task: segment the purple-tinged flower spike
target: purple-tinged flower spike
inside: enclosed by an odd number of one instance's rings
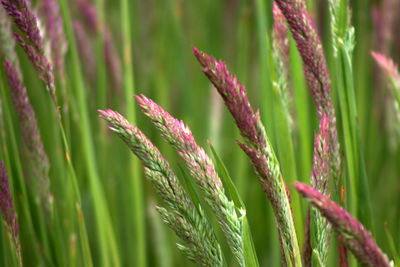
[[[332,146],[332,152],[331,170],[332,176],[337,186],[340,175],[340,160],[339,145],[337,136],[336,119],[331,94],[331,83],[320,39],[313,25],[314,24],[305,6],[304,2],[293,0],[275,0],[280,9],[285,17],[298,49],[304,64],[303,70],[315,104],[320,120],[325,111],[330,121],[330,131]]]
[[[239,83],[236,77],[231,75],[226,68],[226,64],[222,61],[216,61],[213,57],[206,54],[193,47],[193,52],[198,61],[203,66],[202,70],[208,78],[214,85],[220,94],[233,117],[239,129],[241,134],[248,144],[254,144],[258,147],[265,147],[267,142],[265,136],[265,129],[260,123],[259,112],[254,112],[254,111],[248,100],[245,86]]]
[[[42,8],[43,14],[45,18],[46,35],[50,41],[51,54],[52,62],[54,68],[59,77],[64,77],[64,60],[65,54],[67,50],[67,43],[64,31],[62,17],[60,13],[60,9],[58,4],[56,0],[42,0]]]
[[[305,184],[297,182],[293,185],[299,193],[305,198],[311,201],[312,205],[317,208],[330,223],[338,238],[346,248],[347,248],[351,251],[361,264],[368,266],[388,267],[392,266],[388,258],[378,247],[372,237],[370,232],[365,229],[365,227],[340,206],[333,201],[327,196],[325,196],[316,190]]]
[[[22,137],[23,139],[28,157],[27,157],[32,177],[37,185],[38,195],[43,204],[48,207],[50,198],[49,185],[49,161],[46,153],[44,149],[37,124],[36,117],[28,98],[26,89],[23,85],[18,73],[11,63],[5,58],[4,67],[8,83],[11,89],[11,96],[15,110],[19,118]]]
[[[184,160],[189,170],[191,175],[196,181],[204,193],[205,199],[215,214],[230,247],[238,263],[244,267],[243,241],[242,237],[242,214],[237,214],[234,203],[227,198],[220,178],[215,169],[212,161],[202,148],[196,143],[189,128],[183,122],[176,119],[151,100],[142,95],[136,97],[143,112],[160,132],[164,139],[173,146]]]
[[[288,31],[287,27],[285,23],[285,18],[279,8],[275,2],[273,2],[273,6],[272,8],[274,24],[273,25],[272,32],[274,47],[280,50],[280,54],[282,55],[285,67],[289,67],[289,61],[288,63],[289,57],[289,38],[287,32]]]
[[[15,33],[14,34],[15,39],[19,45],[23,48],[30,61],[36,70],[40,78],[44,81],[54,103],[57,107],[57,100],[55,92],[54,77],[53,78],[52,65],[45,55],[44,44],[42,36],[38,26],[38,22],[36,17],[29,7],[26,0],[2,0],[2,5],[14,22],[17,28],[20,30],[21,34]]]
[[[320,122],[319,129],[319,133],[315,135],[314,147],[313,164],[311,175],[311,183],[314,189],[318,190],[320,193],[329,197],[330,193],[329,185],[330,183],[330,169],[331,153],[330,155],[331,144],[329,131],[330,127],[330,123],[328,118],[324,113]],[[315,254],[323,265],[326,265],[327,261],[327,256],[329,244],[329,239],[331,228],[326,219],[322,216],[318,210],[314,208],[313,211],[314,214],[313,219],[313,226],[314,226],[316,235],[315,244],[313,245]]]
[[[1,7],[0,10],[0,55],[2,58],[6,56],[16,68],[19,74],[21,75],[20,66],[19,68],[19,63],[14,47],[15,49],[15,43],[12,32],[11,24],[4,8]]]
[[[397,35],[398,18],[397,13],[400,7],[400,2],[396,0],[385,0],[380,2],[381,4],[380,8],[375,7],[373,10],[373,14],[374,28],[376,36],[377,45],[377,49],[385,54],[390,54],[391,46],[393,42],[393,37]]]
[[[118,54],[115,48],[114,41],[113,37],[111,32],[105,23],[99,19],[96,9],[88,0],[77,0],[77,5],[79,9],[80,17],[82,18],[83,24],[88,31],[91,36],[98,34],[103,38],[104,42],[103,51],[108,73],[110,77],[110,83],[118,95],[121,93],[123,81],[121,62]]]
[[[7,172],[3,160],[0,163],[0,208],[7,226],[7,228],[10,234],[12,242],[14,243],[17,253],[20,265],[22,267],[22,262],[21,255],[20,246],[18,238],[19,229],[17,219],[15,212],[9,184],[9,180]]]
[[[112,36],[108,28],[104,28],[104,55],[107,68],[108,72],[110,75],[112,89],[113,87],[117,94],[121,94],[123,81],[122,70],[121,63],[118,55],[115,49],[114,43],[112,37]]]
[[[372,51],[371,50],[371,54],[377,63],[384,71],[387,76],[391,81],[394,88],[394,90],[398,90],[397,94],[400,94],[400,74],[397,66],[393,61],[393,60],[389,58],[382,54]]]
[[[388,111],[388,116],[389,114],[392,120],[389,119],[389,130],[393,131],[395,135],[394,135],[392,139],[393,147],[396,148],[400,139],[400,74],[397,65],[393,61],[393,60],[387,57],[382,54],[371,51],[371,54],[379,66],[383,71],[387,79],[392,94],[395,98],[395,101],[392,101],[393,105]]]
[[[109,125],[109,129],[116,133],[127,145],[134,154],[143,162],[147,179],[152,183],[160,197],[163,199],[168,206],[167,209],[162,207],[156,207],[162,217],[164,222],[184,241],[186,245],[177,245],[191,260],[196,262],[201,266],[222,266],[223,263],[221,250],[211,226],[207,220],[200,206],[197,211],[189,196],[186,193],[166,160],[159,151],[143,133],[138,128],[133,126],[122,116],[118,113],[111,110],[103,111],[99,110],[101,118],[105,119]]]
[[[73,26],[76,39],[77,46],[79,53],[80,57],[82,58],[82,62],[85,62],[82,67],[85,74],[91,84],[95,84],[96,76],[96,58],[93,50],[91,46],[91,43],[81,23],[77,21],[73,21]]]
[[[289,38],[287,33],[288,29],[285,23],[285,18],[278,7],[274,1],[272,9],[274,22],[272,30],[272,44],[273,48],[272,53],[276,74],[276,78],[274,84],[278,89],[280,96],[286,115],[290,131],[292,130],[292,126],[293,122],[292,117],[290,113],[289,82],[288,70],[290,69],[289,60]]]
[[[264,126],[262,125],[259,113],[254,111],[248,100],[245,86],[238,82],[236,76],[231,75],[228,71],[224,62],[220,61],[218,62],[212,57],[200,51],[193,47],[194,54],[199,62],[203,67],[203,71],[216,88],[220,94],[233,117],[240,132],[246,143],[239,142],[239,145],[248,156],[267,196],[272,206],[277,221],[279,234],[281,234],[283,247],[285,252],[285,259],[289,265],[301,266],[301,257],[298,245],[294,224],[293,216],[290,205],[290,198],[281,173],[279,163],[266,134]]]
[[[81,16],[87,26],[92,34],[96,34],[99,30],[100,26],[99,25],[98,15],[95,6],[94,6],[87,0],[77,0],[77,6],[81,14]]]
[[[329,169],[330,165],[331,157],[330,151],[332,143],[331,143],[329,131],[330,127],[330,122],[328,118],[324,112],[320,121],[319,129],[319,133],[315,137],[314,143],[313,166],[311,176],[311,182],[312,186],[316,189],[322,194],[329,196],[330,194],[329,190],[330,178],[330,173]]]

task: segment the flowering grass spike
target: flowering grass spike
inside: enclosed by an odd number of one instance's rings
[[[315,135],[313,162],[313,167],[311,175],[311,183],[314,189],[315,189],[323,195],[330,196],[330,163],[331,159],[330,150],[331,143],[329,131],[330,127],[328,118],[324,113],[320,122],[319,133]],[[324,265],[326,265],[327,261],[329,243],[330,227],[326,220],[317,209],[314,209],[313,224],[316,234],[315,243],[315,252],[317,255],[319,261]]]
[[[101,117],[109,123],[109,129],[118,134],[136,156],[143,162],[147,179],[152,182],[158,193],[168,206],[168,209],[161,207],[156,207],[164,221],[187,245],[177,245],[189,258],[202,266],[222,266],[222,256],[220,247],[215,238],[215,235],[206,218],[200,205],[197,211],[189,196],[185,192],[171,168],[166,160],[159,151],[143,133],[138,128],[133,126],[122,116],[118,113],[111,110],[103,111],[99,110]]]
[[[19,228],[15,212],[9,184],[9,178],[3,160],[0,163],[0,209],[5,221],[13,243],[16,249],[17,254],[19,259],[20,266],[22,266],[22,262],[21,255],[20,246],[18,238]]]
[[[346,248],[350,250],[359,261],[361,263],[367,266],[371,266],[388,267],[392,266],[389,260],[376,244],[372,237],[370,232],[366,230],[364,226],[347,212],[328,197],[323,195],[316,190],[302,183],[297,182],[294,186],[299,193],[305,198],[311,201],[312,205],[319,210],[322,214],[330,223],[338,238]]]
[[[216,88],[224,100],[227,107],[232,115],[241,134],[245,140],[245,143],[238,142],[240,146],[250,159],[252,163],[256,173],[260,179],[264,190],[272,206],[277,221],[278,229],[282,240],[283,250],[285,253],[285,260],[290,264],[296,266],[301,266],[301,261],[296,232],[295,231],[293,215],[290,205],[290,197],[281,173],[279,164],[272,147],[269,141],[259,115],[259,111],[255,112],[254,111],[248,100],[245,86],[238,82],[236,76],[232,76],[228,71],[224,62],[218,62],[212,57],[200,51],[193,47],[194,54],[199,62],[203,67],[203,71]]]
[[[340,160],[339,145],[337,136],[336,119],[331,94],[331,82],[320,39],[315,29],[314,23],[309,14],[303,1],[289,0],[275,0],[277,4],[285,17],[293,37],[296,42],[298,50],[304,63],[303,68],[307,83],[311,91],[314,102],[320,119],[325,112],[330,121],[330,132],[332,145],[331,150],[332,155],[331,168],[333,178],[337,186],[340,175]]]
[[[215,169],[212,161],[202,148],[196,143],[189,128],[183,122],[176,119],[151,100],[142,95],[136,97],[143,112],[160,132],[164,139],[173,146],[184,160],[188,168],[205,195],[205,199],[215,214],[230,247],[238,263],[244,267],[242,231],[242,222],[241,218],[242,214],[238,213],[233,202],[226,197],[221,180]]]
[[[15,110],[19,118],[22,137],[26,148],[25,152],[27,155],[29,169],[31,172],[31,178],[35,181],[31,181],[35,186],[35,191],[38,195],[42,204],[50,209],[50,195],[49,186],[50,182],[49,177],[49,168],[50,166],[48,157],[44,149],[36,119],[35,113],[29,101],[26,89],[23,84],[16,69],[13,66],[9,60],[5,59],[4,66],[5,71],[9,86],[10,86],[12,98]]]
[[[55,105],[57,105],[57,100],[55,90],[53,71],[53,67],[45,54],[44,43],[41,33],[38,26],[38,21],[35,15],[30,8],[26,0],[2,0],[2,5],[21,33],[14,33],[14,36],[17,42],[24,50],[39,76],[46,84],[48,90]]]

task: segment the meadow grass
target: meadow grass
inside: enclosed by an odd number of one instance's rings
[[[397,0],[261,0],[205,1],[2,0],[0,6],[0,218],[0,266],[309,266],[399,266],[400,244],[400,96],[400,40],[398,34],[400,5]]]

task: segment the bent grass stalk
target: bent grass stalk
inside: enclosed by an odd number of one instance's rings
[[[136,112],[132,97],[135,92],[135,88],[134,71],[132,55],[131,24],[130,14],[132,5],[129,0],[121,0],[120,11],[121,9],[121,25],[123,33],[123,43],[122,47],[123,55],[123,67],[124,75],[123,88],[125,103],[125,109],[128,120],[135,124],[136,122]],[[143,184],[141,178],[141,174],[138,170],[139,163],[135,157],[131,157],[131,186],[133,193],[133,203],[135,211],[135,251],[136,249],[135,266],[144,267],[147,265],[146,252],[146,241],[145,232],[146,234],[143,188]]]
[[[231,75],[222,61],[218,62],[213,58],[193,47],[194,54],[202,67],[203,72],[214,85],[220,94],[233,117],[240,132],[246,143],[238,142],[239,145],[248,156],[268,198],[271,203],[277,223],[279,233],[282,240],[282,244],[286,262],[290,266],[301,266],[301,257],[298,244],[296,231],[294,225],[294,218],[290,203],[290,196],[284,181],[280,170],[280,166],[260,118],[259,111],[254,112],[252,107],[248,101],[245,86],[238,82],[236,76]]]
[[[161,216],[163,220],[185,243],[184,245],[177,244],[178,247],[188,258],[202,266],[223,266],[221,249],[215,237],[215,235],[200,205],[195,207],[190,198],[186,193],[164,157],[145,135],[136,127],[132,126],[125,118],[118,113],[111,110],[100,111],[100,117],[106,120],[109,125],[109,129],[117,134],[126,144],[130,149],[144,164],[144,171],[147,178],[154,186],[158,194],[166,203],[165,207],[157,206],[157,210]]]
[[[160,132],[164,139],[173,146],[184,160],[190,172],[191,176],[195,179],[203,193],[206,201],[214,213],[235,258],[240,266],[245,266],[244,251],[244,245],[242,237],[243,217],[244,215],[242,210],[237,211],[234,203],[227,198],[224,191],[221,180],[218,175],[211,160],[205,152],[204,149],[197,145],[188,126],[174,118],[151,100],[142,95],[136,97],[143,112]]]
[[[304,63],[303,70],[316,107],[319,119],[321,119],[323,113],[325,112],[329,118],[331,127],[330,131],[332,143],[331,151],[333,160],[331,162],[331,174],[337,188],[340,176],[340,161],[339,146],[336,125],[336,119],[331,94],[331,83],[320,39],[315,29],[314,24],[309,14],[303,1],[289,0],[276,0],[277,5],[281,10],[286,19],[288,26],[297,45],[298,50]]]
[[[91,132],[86,103],[85,90],[79,59],[75,43],[69,12],[69,8],[65,0],[61,0],[60,3],[61,12],[64,19],[67,39],[70,41],[70,57],[72,70],[73,84],[77,100],[77,105],[82,127],[82,143],[83,141],[82,151],[86,160],[87,166],[87,172],[91,188],[97,224],[97,229],[99,234],[102,262],[105,266],[110,266],[110,255],[112,259],[112,266],[120,266],[120,258],[108,208],[100,182],[95,159],[93,144],[91,138]]]
[[[16,136],[9,111],[8,105],[6,101],[2,102],[4,110],[3,111],[5,125],[7,130],[6,134],[11,140],[10,145],[10,164],[11,162],[11,158],[16,170],[15,173],[13,171],[13,177],[16,177],[17,183],[20,188],[23,199],[22,208],[22,213],[27,224],[27,227],[30,233],[29,237],[29,241],[34,251],[34,255],[35,261],[39,262],[43,262],[43,255],[40,254],[39,249],[37,245],[38,240],[37,233],[33,225],[32,215],[29,207],[27,191],[25,185],[23,178],[23,170],[18,151],[19,151],[17,143],[15,136]],[[6,99],[3,85],[1,82],[0,86],[2,99]]]
[[[357,33],[356,60],[352,58],[354,41],[347,0],[331,0],[316,6],[311,0],[237,1],[222,3],[168,1],[157,6],[125,0],[113,6],[102,0],[75,0],[79,4],[93,2],[92,10],[70,7],[67,0],[60,0],[62,17],[53,9],[55,0],[0,0],[1,54],[7,57],[27,88],[38,121],[43,143],[51,163],[50,173],[53,208],[50,217],[42,213],[47,207],[37,204],[37,192],[24,178],[29,167],[22,149],[26,132],[18,128],[19,119],[12,106],[4,72],[0,72],[0,86],[4,123],[0,121],[0,153],[7,167],[21,231],[19,236],[23,263],[32,265],[109,266],[185,265],[187,261],[171,243],[178,239],[173,232],[168,242],[155,236],[168,228],[146,213],[144,198],[153,198],[142,183],[139,161],[131,154],[108,144],[109,138],[102,121],[95,121],[95,109],[104,107],[106,102],[125,113],[129,121],[137,124],[132,98],[136,84],[148,93],[153,92],[161,102],[185,119],[192,120],[202,116],[205,91],[191,91],[189,81],[200,81],[191,86],[207,88],[191,60],[184,58],[191,53],[185,42],[191,40],[219,52],[236,54],[240,60],[231,68],[248,72],[246,83],[262,112],[240,107],[250,105],[244,88],[220,61],[203,68],[219,90],[230,89],[225,100],[244,137],[240,146],[246,154],[239,153],[229,144],[232,122],[208,117],[229,135],[215,141],[214,163],[195,142],[191,131],[181,122],[174,124],[181,134],[172,143],[184,158],[195,180],[181,170],[183,179],[163,179],[174,175],[160,165],[150,163],[151,149],[147,139],[118,114],[108,111],[102,114],[117,123],[111,128],[124,138],[137,136],[130,148],[137,152],[143,148],[149,153],[143,156],[146,177],[153,182],[162,206],[156,209],[166,224],[176,232],[184,254],[202,266],[219,266],[236,261],[243,266],[256,266],[259,257],[262,265],[278,265],[280,240],[283,266],[328,266],[337,264],[347,266],[347,248],[355,254],[350,265],[355,265],[356,258],[365,266],[388,266],[393,265],[377,246],[371,235],[359,222],[330,200],[328,196],[350,210],[366,227],[374,231],[367,219],[372,217],[365,202],[374,201],[376,225],[388,224],[386,230],[376,227],[376,241],[381,242],[387,233],[388,243],[383,247],[398,264],[396,245],[399,230],[395,227],[399,217],[396,192],[399,151],[394,125],[399,123],[394,116],[400,101],[399,90],[392,92],[393,99],[383,99],[382,88],[372,81],[377,78],[383,86],[379,72],[370,72],[368,52],[373,49],[382,53],[373,55],[388,76],[399,76],[389,58],[398,59],[398,48],[388,46],[400,42],[389,24],[395,24],[396,8],[388,9],[396,0],[383,1],[386,16],[376,28],[377,43],[369,43],[370,19],[364,15],[374,3],[364,4],[363,0],[353,1]],[[270,201],[264,204],[264,196],[244,168],[236,168],[242,186],[239,191],[253,190],[245,198],[249,208],[247,215],[236,189],[216,150],[225,158],[236,159],[238,155],[248,156]],[[0,246],[1,265],[18,266],[13,243],[8,239],[6,224],[2,225]],[[80,61],[71,27],[71,20],[82,20],[89,37]],[[314,188],[296,186],[311,202],[307,218],[303,221],[305,204],[297,193],[290,194],[284,180],[309,180],[312,165],[311,184]],[[64,63],[57,63],[57,37],[51,41],[51,35],[63,34],[59,23],[64,24],[70,49]],[[330,80],[317,31],[318,27],[324,30],[320,36],[327,39],[332,78],[339,97],[331,97]],[[343,175],[340,174],[340,158],[332,99],[339,101],[338,128],[343,147]],[[293,81],[295,113],[290,115],[285,88],[288,76]],[[390,130],[379,127],[383,110],[390,113]],[[174,183],[183,182],[190,205],[186,205]],[[248,220],[259,235],[255,236],[258,255],[254,255]],[[330,230],[338,236],[339,248],[331,246],[327,257]],[[12,29],[2,17],[3,4],[15,22]],[[290,68],[282,61],[288,53],[286,45],[276,42],[289,39]],[[206,130],[200,126],[193,129],[193,134],[204,140]],[[286,35],[285,23],[276,17],[278,9],[282,10],[291,36]],[[196,218],[195,214],[215,212],[217,219]],[[167,123],[163,116],[178,121],[164,114],[154,123],[160,128]],[[306,10],[305,2],[313,5],[311,15],[317,19],[315,24]],[[321,126],[315,137],[313,158],[313,126],[320,122]],[[111,42],[120,50],[116,53],[106,53]],[[129,165],[126,170],[118,169],[120,159]],[[133,46],[137,50],[134,73],[132,56]],[[306,96],[304,74],[312,93]],[[12,30],[16,31],[17,47],[14,51]],[[312,112],[311,95],[317,108],[316,116]],[[333,176],[329,192],[323,187],[329,183],[329,175]],[[244,23],[237,23],[236,17],[246,15]],[[85,61],[91,54],[99,64]],[[86,76],[80,73],[81,68],[90,69]],[[369,180],[365,173],[364,162],[368,164]],[[382,99],[395,106],[383,107]],[[400,85],[389,78],[391,88]],[[64,108],[58,111],[56,96]],[[122,65],[114,64],[121,54]],[[123,88],[123,93],[106,89]],[[66,67],[62,75],[56,66]],[[197,193],[207,200],[198,202]],[[362,143],[370,153],[362,153]],[[367,182],[373,186],[368,196]],[[84,216],[90,227],[86,233]],[[225,166],[236,167],[233,160]],[[196,179],[202,190],[192,184]],[[331,27],[334,34],[324,32]],[[264,209],[270,202],[273,209]],[[21,68],[15,51],[21,58]],[[142,42],[131,42],[135,37]],[[148,104],[150,100],[138,97]],[[363,131],[358,130],[359,121]]]
[[[11,240],[15,247],[16,253],[18,258],[19,264],[22,267],[21,248],[19,241],[19,228],[14,208],[13,202],[13,198],[11,194],[8,175],[3,160],[0,163],[0,209],[7,226],[7,229],[10,235]]]
[[[349,170],[349,177],[351,188],[347,191],[351,193],[351,203],[352,211],[356,211],[359,218],[368,228],[373,228],[371,205],[363,151],[361,144],[358,122],[358,118],[353,77],[352,55],[355,43],[355,30],[350,23],[351,17],[348,0],[329,0],[331,19],[331,26],[333,41],[334,56],[336,60],[336,76],[343,126],[346,152],[347,166]]]
[[[55,93],[55,88],[54,79],[52,71],[52,65],[45,55],[44,46],[44,42],[37,24],[37,19],[30,9],[26,1],[21,0],[19,1],[2,1],[3,6],[16,25],[22,32],[24,36],[15,33],[15,37],[17,41],[24,49],[29,59],[38,73],[39,77],[44,81],[49,92],[57,113],[58,117],[57,121],[59,126],[66,155],[66,158],[70,175],[75,193],[76,202],[80,205],[79,191],[76,180],[76,176],[69,158],[69,150],[64,128],[61,122],[61,116],[58,109],[57,100]],[[83,220],[78,220],[80,229],[85,261],[88,266],[91,266],[91,258],[87,252],[89,251],[85,228]],[[40,222],[42,238],[42,242],[45,242],[45,246],[47,247],[47,240],[43,223]],[[13,60],[17,63],[17,58]],[[39,220],[43,217],[39,215]],[[46,253],[50,250],[46,249]]]
[[[330,150],[332,145],[329,132],[330,128],[329,119],[324,113],[320,122],[319,129],[319,133],[315,135],[313,162],[313,168],[311,174],[311,183],[314,189],[315,189],[323,195],[330,196],[331,192],[330,187],[330,163],[331,159]],[[315,229],[316,236],[314,244],[313,254],[317,262],[323,266],[326,266],[329,246],[330,226],[324,218],[323,218],[318,210],[313,209],[313,226]]]
[[[376,244],[372,237],[371,233],[358,221],[347,212],[328,197],[323,195],[316,190],[302,183],[294,183],[294,186],[299,193],[305,198],[311,202],[313,206],[317,208],[330,223],[338,238],[346,248],[352,252],[361,264],[368,266],[390,267],[392,265],[387,257]]]

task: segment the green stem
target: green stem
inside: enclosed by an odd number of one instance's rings
[[[73,87],[74,87],[77,100],[77,106],[80,117],[81,134],[82,142],[82,153],[86,161],[87,171],[94,207],[100,244],[102,263],[104,266],[120,266],[120,261],[119,254],[110,216],[102,187],[97,170],[96,162],[92,140],[92,136],[88,114],[84,84],[78,55],[67,3],[66,0],[62,0],[60,3],[61,11],[63,15],[67,38],[69,40]],[[110,265],[110,255],[112,264]]]
[[[15,166],[16,173],[12,176],[16,178],[16,179],[21,191],[21,204],[22,212],[24,216],[24,221],[26,224],[28,229],[31,247],[33,248],[34,252],[35,262],[42,262],[43,260],[38,250],[37,243],[37,234],[33,226],[32,215],[29,208],[28,196],[23,178],[22,164],[21,163],[18,154],[19,149],[17,145],[15,132],[10,114],[8,104],[6,100],[4,87],[2,83],[0,83],[1,90],[2,96],[3,101],[2,102],[4,108],[3,110],[5,117],[4,119],[6,127],[4,128],[8,129],[8,136],[10,139],[10,143],[8,144],[11,148],[10,151],[13,151],[12,156],[12,162]],[[8,164],[12,163],[10,161]]]
[[[145,216],[143,196],[143,187],[141,173],[140,175],[138,160],[130,154],[131,170],[130,168],[131,178],[131,185],[133,198],[133,203],[135,218],[135,243],[136,255],[135,266],[143,267],[147,265],[146,254],[146,240]],[[132,50],[131,33],[131,26],[130,15],[132,11],[130,7],[131,6],[128,0],[121,0],[121,24],[123,35],[123,57],[124,79],[124,92],[126,108],[126,114],[127,118],[131,123],[136,124],[136,112],[133,104],[134,86],[135,88],[134,79],[134,74],[131,48]]]

